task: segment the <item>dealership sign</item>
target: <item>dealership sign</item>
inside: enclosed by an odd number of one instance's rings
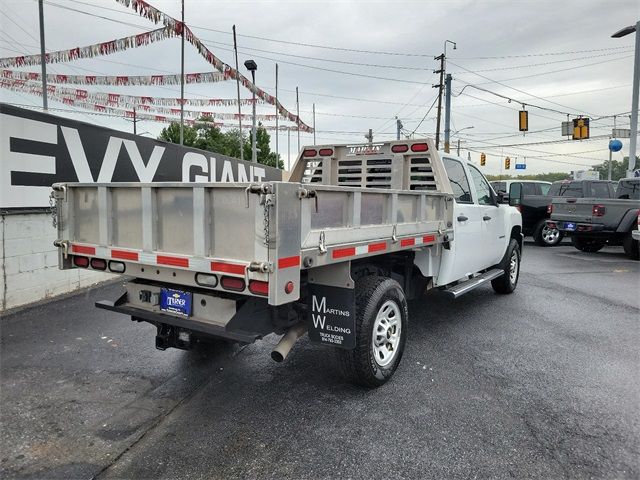
[[[49,205],[50,186],[55,182],[249,182],[281,179],[281,171],[274,168],[242,161],[231,157],[169,143],[30,110],[23,109],[0,103],[0,208],[18,208],[45,207]]]

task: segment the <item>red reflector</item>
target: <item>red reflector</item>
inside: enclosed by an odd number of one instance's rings
[[[211,270],[217,272],[233,274],[240,275],[244,275],[245,271],[245,265],[227,263],[223,262],[219,262],[213,261],[211,264]]]
[[[349,256],[353,256],[357,253],[355,247],[347,247],[349,248],[336,249],[332,251],[332,258],[337,259],[337,258],[341,258]]]
[[[437,238],[433,235],[425,235],[427,236],[423,236],[423,243],[427,243],[434,242],[436,239]]]
[[[243,291],[245,288],[245,283],[244,279],[232,277],[222,277],[221,282],[222,287],[227,290],[238,291]]]
[[[380,243],[368,244],[368,252],[370,253],[387,250],[386,249],[387,246],[385,241]]]
[[[592,210],[592,215],[598,217],[604,216],[606,211],[605,206],[601,205],[593,205]]]
[[[550,204],[547,207],[547,214],[552,214],[553,212],[553,206],[554,205]]]
[[[157,263],[162,265],[166,265],[180,267],[189,268],[189,258],[173,257],[169,256],[157,255]]]
[[[287,282],[284,289],[286,294],[290,294],[293,292],[294,288],[294,284],[292,281],[288,281],[290,282]]]
[[[139,256],[138,252],[127,251],[123,250],[111,250],[111,254],[112,258],[116,258],[126,260],[138,261],[139,260]]]
[[[303,156],[306,157],[314,157],[317,155],[317,151],[314,149],[308,149],[303,151]]]
[[[418,144],[414,144],[411,146],[411,150],[414,152],[423,152],[428,150],[428,144],[424,143],[416,143]]]
[[[95,255],[95,247],[91,247],[76,245],[72,245],[72,252],[77,253],[79,253],[89,255]]]
[[[319,155],[322,156],[329,156],[333,155],[333,149],[327,148],[323,149],[320,149],[319,151]]]
[[[261,295],[268,295],[268,292],[269,286],[268,282],[252,280],[249,283],[249,291],[254,294]]]
[[[278,269],[282,269],[292,267],[298,267],[300,264],[300,256],[293,256],[291,257],[286,257],[278,259]]]
[[[392,145],[391,151],[394,153],[402,153],[407,152],[409,148],[408,145],[394,145],[393,147]]]
[[[87,268],[89,265],[89,259],[86,257],[78,256],[74,256],[74,265],[77,267],[83,268]]]
[[[90,264],[93,269],[100,270],[106,270],[107,264],[106,260],[102,259],[95,258],[91,259]]]
[[[407,239],[403,239],[400,241],[401,247],[403,247],[410,246],[415,244],[415,239],[413,238],[409,238]]]

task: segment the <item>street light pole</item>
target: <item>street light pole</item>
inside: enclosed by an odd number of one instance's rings
[[[253,95],[252,99],[253,107],[252,112],[253,116],[252,127],[252,162],[257,163],[256,131],[256,96],[255,77],[255,73],[257,69],[257,65],[255,61],[251,60],[247,60],[244,64],[247,69],[251,72],[252,76],[253,87],[252,89]]]
[[[40,37],[41,61],[42,88],[43,100],[43,108],[45,111],[48,110],[47,86],[46,69],[45,36],[44,23],[43,0],[39,0],[39,15]]]
[[[620,38],[635,32],[635,44],[634,67],[632,91],[631,119],[630,124],[629,161],[627,176],[633,176],[636,165],[637,134],[638,128],[638,110],[640,74],[640,20],[634,25],[626,27],[613,34],[611,38]]]

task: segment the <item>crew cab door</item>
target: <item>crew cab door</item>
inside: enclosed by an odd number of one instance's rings
[[[506,239],[504,215],[505,215],[505,208],[499,207],[487,180],[477,168],[472,165],[467,164],[472,182],[475,191],[474,202],[478,207],[481,213],[481,230],[482,242],[484,254],[482,255],[484,262],[480,268],[487,268],[496,264],[501,260],[506,249]]]
[[[442,158],[454,195],[454,212],[453,216],[454,230],[454,239],[450,244],[450,249],[443,249],[439,272],[434,282],[438,285],[446,285],[476,272],[483,267],[485,255],[482,244],[482,219],[484,206],[474,203],[469,178],[462,162],[454,158],[444,157]]]

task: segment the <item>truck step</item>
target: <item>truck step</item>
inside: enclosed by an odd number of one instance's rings
[[[494,268],[480,275],[458,284],[445,290],[444,293],[454,299],[488,282],[505,274],[504,270],[496,268]]]

